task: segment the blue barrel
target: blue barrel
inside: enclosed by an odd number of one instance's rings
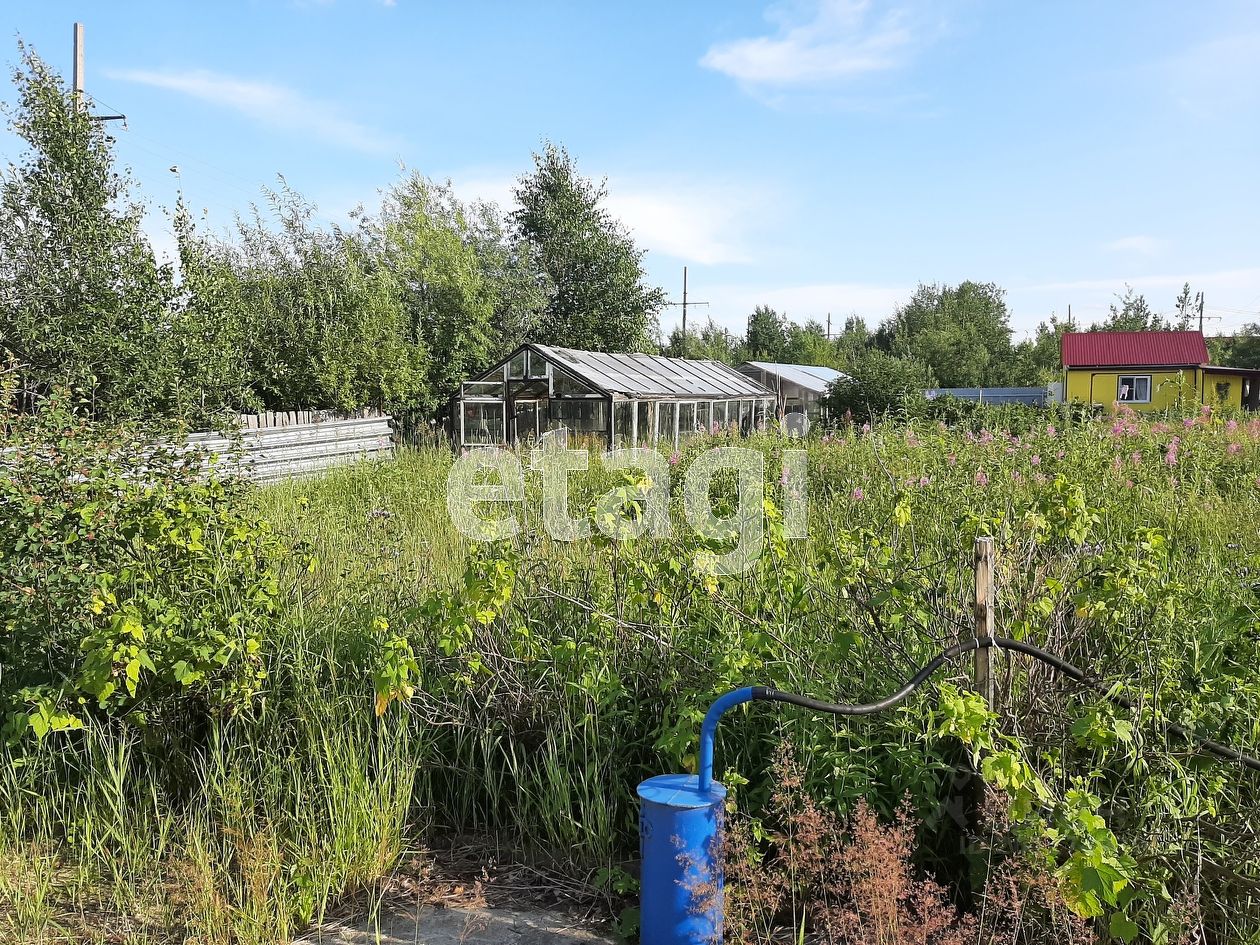
[[[726,788],[713,780],[701,791],[698,775],[670,774],[651,778],[639,784],[641,860],[641,945],[720,945],[722,940],[723,878],[717,857]]]

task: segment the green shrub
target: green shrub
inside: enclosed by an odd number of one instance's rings
[[[263,629],[276,610],[277,585],[270,562],[279,545],[265,526],[244,511],[234,486],[202,471],[203,456],[154,445],[153,434],[134,427],[102,427],[79,417],[57,398],[35,415],[10,419],[3,425],[0,490],[0,707],[8,738],[80,727],[88,713],[123,718],[138,726],[162,717],[233,713],[249,703],[265,675],[261,655]]]
[[[922,398],[924,390],[934,385],[930,369],[921,362],[892,355],[873,348],[868,350],[852,365],[846,368],[847,376],[836,381],[830,386],[824,403],[834,416],[846,416],[859,423],[869,422],[890,414],[905,417],[912,404]]]

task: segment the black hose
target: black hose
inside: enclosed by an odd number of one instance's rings
[[[1082,670],[1057,656],[1029,643],[1002,637],[972,639],[949,647],[919,670],[900,690],[877,702],[855,705],[831,703],[762,686],[751,687],[753,700],[779,702],[842,716],[862,716],[874,714],[901,704],[943,665],[961,655],[984,648],[996,647],[1029,655],[1050,666],[1061,674],[1101,693],[1114,705],[1131,710],[1136,706],[1131,700],[1112,693],[1108,688],[1092,679]],[[1200,750],[1224,759],[1239,762],[1251,770],[1260,772],[1260,760],[1223,744],[1201,737],[1183,726],[1168,721],[1167,730],[1194,743]]]

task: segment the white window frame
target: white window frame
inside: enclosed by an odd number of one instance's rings
[[[1117,375],[1116,401],[1120,403],[1147,404],[1151,403],[1153,383],[1152,374],[1135,374],[1133,375]],[[1125,386],[1125,381],[1128,381],[1134,395],[1126,399],[1121,398],[1121,388]],[[1138,398],[1139,381],[1146,381],[1146,398]]]

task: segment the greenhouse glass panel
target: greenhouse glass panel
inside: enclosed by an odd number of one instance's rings
[[[614,403],[614,421],[613,434],[615,446],[628,446],[634,442],[633,427],[635,404],[631,401],[619,401]]]
[[[711,405],[708,401],[703,401],[696,404],[696,426],[699,431],[706,433],[710,431],[710,413]]]
[[[524,378],[526,374],[526,368],[527,352],[522,350],[516,353],[510,360],[508,376],[513,379],[517,379]]]
[[[490,445],[504,442],[504,411],[502,403],[465,402],[462,411],[463,442],[467,444]]]
[[[564,372],[555,372],[552,378],[552,395],[563,397],[580,397],[592,395],[596,392],[589,387],[574,379]]]
[[[527,376],[531,378],[542,378],[549,377],[551,372],[551,367],[550,362],[540,355],[532,352],[528,352],[528,371]]]
[[[560,400],[553,399],[550,403],[551,416],[556,426],[564,426],[574,433],[598,433],[607,431],[608,419],[607,401],[602,399]]]
[[[695,414],[696,404],[688,402],[677,405],[679,419],[678,423],[679,437],[680,441],[694,436],[697,432]]]
[[[463,383],[462,394],[467,397],[485,397],[502,398],[504,390],[504,381],[496,379],[496,380],[470,381]]]
[[[672,445],[676,442],[676,435],[677,405],[672,402],[659,402],[658,407],[657,432],[657,440]]]
[[[653,403],[649,401],[638,401],[636,405],[637,420],[636,437],[636,444],[640,446],[650,446],[653,442],[653,428],[652,424],[653,414]]]

